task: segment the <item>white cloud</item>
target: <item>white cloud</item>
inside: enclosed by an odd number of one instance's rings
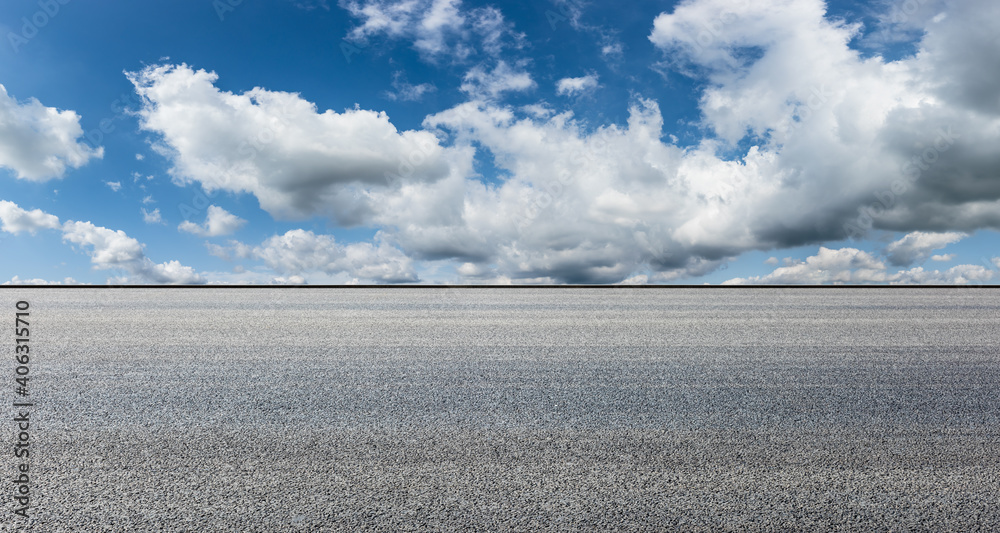
[[[624,48],[622,44],[617,42],[614,42],[603,45],[601,52],[603,56],[617,59],[621,57],[624,52]]]
[[[848,284],[883,283],[890,281],[885,264],[875,258],[867,252],[853,248],[831,249],[820,247],[817,255],[809,257],[804,261],[788,266],[776,268],[772,273],[765,276],[732,279],[723,283],[728,285],[745,284]]]
[[[925,271],[921,266],[899,273],[891,283],[895,284],[938,284],[959,285],[985,283],[994,279],[995,271],[979,265],[959,265],[944,271]]]
[[[417,38],[414,44],[418,50],[432,54],[441,54],[448,49],[445,43],[447,32],[454,31],[462,26],[466,21],[459,11],[461,0],[433,0],[428,9],[424,12],[417,31]]]
[[[524,33],[515,32],[512,25],[506,22],[501,12],[494,7],[488,6],[471,10],[470,15],[472,33],[478,37],[481,51],[491,56],[498,56],[507,49],[520,49],[525,46],[526,38]]]
[[[945,271],[927,271],[920,267],[893,273],[888,272],[886,265],[868,253],[852,248],[844,248],[836,250],[820,247],[819,252],[803,261],[775,269],[770,275],[745,278],[734,278],[723,283],[729,285],[764,284],[957,284],[984,283],[993,279],[995,275],[994,269],[978,265],[958,265]],[[994,258],[993,262],[1000,268],[1000,258]]]
[[[400,2],[380,1],[359,2],[355,1],[345,2],[341,1],[341,7],[346,9],[354,16],[363,20],[361,25],[353,29],[352,34],[354,38],[364,38],[372,34],[385,33],[392,37],[401,36],[413,26],[412,22],[418,12],[416,1]]]
[[[135,156],[136,160],[140,161],[144,160],[144,155],[140,153],[136,153]]]
[[[273,278],[272,283],[280,285],[301,285],[306,284],[306,280],[301,276],[290,276],[288,277],[277,277]]]
[[[145,256],[142,244],[120,230],[113,230],[95,225],[89,222],[80,222],[68,221],[63,226],[63,240],[91,249],[89,253],[95,268],[104,270],[111,269],[123,269],[140,281],[158,284],[192,284],[203,283],[204,279],[190,267],[185,266],[176,261],[156,264]]]
[[[594,74],[590,74],[582,77],[568,78],[560,79],[557,83],[557,94],[562,95],[567,95],[571,96],[590,91],[598,87],[598,76]]]
[[[60,281],[50,281],[39,278],[27,279],[22,279],[15,275],[10,281],[2,283],[2,285],[77,285],[79,284],[73,277],[67,277]]]
[[[929,258],[933,261],[942,262],[948,262],[953,260],[956,256],[956,254],[937,254],[939,255],[934,255]]]
[[[362,24],[352,30],[352,36],[356,39],[364,39],[373,34],[384,33],[391,37],[408,37],[414,39],[414,47],[422,53],[436,55],[444,53],[447,49],[446,42],[450,34],[455,33],[465,24],[466,20],[459,10],[460,0],[406,0],[402,1],[382,0],[370,0],[364,3],[355,1],[341,2],[341,6],[348,10],[354,16],[363,20]]]
[[[33,181],[44,181],[54,178],[62,178],[68,168],[79,168],[93,158],[102,158],[103,148],[91,148],[82,141],[83,131],[80,125],[80,117],[73,111],[44,106],[37,100],[32,98],[22,104],[8,94],[4,86],[0,84],[0,167],[5,167],[13,171],[17,178]]]
[[[138,261],[144,256],[141,244],[136,240],[127,236],[123,231],[96,226],[89,222],[78,222],[70,221],[63,226],[64,240],[91,248],[91,258],[95,265],[100,265],[99,268],[114,268],[119,265],[131,263]]]
[[[908,266],[926,261],[933,251],[966,238],[967,234],[955,232],[939,233],[930,233],[917,231],[907,234],[902,238],[886,246],[886,253],[889,263],[896,266]]]
[[[60,225],[58,217],[44,212],[39,209],[28,211],[21,208],[16,204],[8,201],[0,200],[0,221],[2,230],[16,235],[23,232],[33,234],[42,229],[58,229]]]
[[[412,40],[414,48],[425,58],[434,61],[446,56],[454,62],[463,61],[476,54],[496,56],[508,49],[518,49],[524,46],[525,36],[513,30],[512,25],[507,23],[499,10],[489,6],[463,10],[461,0],[341,0],[339,5],[362,23],[351,30],[350,39],[357,41],[366,41],[373,36],[384,35],[390,38]]]
[[[121,189],[121,184],[122,183],[118,182],[104,181],[105,185],[109,187],[112,191],[117,192]]]
[[[319,113],[314,105],[295,94],[255,89],[238,95],[215,88],[216,74],[181,66],[155,66],[129,76],[146,102],[140,113],[142,127],[162,136],[161,150],[172,160],[171,174],[176,184],[198,183],[208,191],[220,190],[254,193],[264,210],[279,218],[303,218],[322,213],[346,225],[368,221],[377,208],[366,193],[375,190],[399,189],[403,184],[436,181],[450,174],[449,152],[441,147],[433,133],[419,131],[398,132],[384,113],[355,109],[339,113],[329,110]]]
[[[969,38],[956,38],[968,26],[987,26],[1000,30],[1000,10],[983,2],[954,3],[948,17],[928,25],[919,55],[890,63],[877,56],[865,59],[847,45],[860,29],[824,17],[825,4],[818,0],[778,0],[736,4],[719,0],[702,0],[680,4],[673,13],[658,16],[650,39],[670,56],[676,68],[711,83],[700,99],[705,124],[729,144],[752,134],[762,137],[761,148],[773,156],[775,165],[768,178],[779,189],[758,204],[761,211],[786,212],[765,222],[756,232],[784,232],[792,241],[811,242],[844,237],[850,224],[898,231],[968,229],[1000,224],[997,208],[1000,189],[990,177],[1000,158],[985,148],[1000,141],[996,111],[966,112],[966,95],[954,87],[985,86],[986,81],[969,71],[992,72],[999,44],[974,31]],[[794,222],[797,211],[789,206],[802,206],[810,221]]]
[[[772,256],[765,260],[765,264],[771,265],[773,266],[778,264],[779,262],[778,258]]]
[[[237,216],[230,213],[224,209],[214,205],[209,205],[205,222],[201,225],[188,221],[183,222],[178,226],[178,230],[205,237],[213,237],[217,236],[228,235],[240,229],[247,221]]]
[[[155,203],[155,201],[152,196],[153,195],[147,195],[147,196],[143,198],[142,203],[145,204]]]
[[[152,211],[148,211],[144,208],[140,208],[142,213],[144,222],[148,224],[159,224],[164,223],[160,212],[158,208],[157,208]]]
[[[529,90],[536,86],[529,73],[521,67],[511,67],[506,61],[499,61],[494,69],[488,72],[480,66],[475,67],[466,74],[460,89],[474,98],[495,98],[507,91],[521,92]]]
[[[58,217],[38,210],[26,211],[11,202],[0,200],[0,219],[3,223],[1,230],[15,234],[26,232],[33,234],[40,229],[60,230],[63,235],[63,240],[88,249],[94,268],[102,270],[115,269],[125,270],[141,282],[161,284],[190,284],[201,283],[205,280],[191,268],[174,261],[158,264],[154,263],[146,257],[143,251],[143,245],[120,230],[116,231],[87,222],[68,221],[60,225]]]
[[[490,187],[467,182],[460,219],[443,223],[389,209],[381,221],[400,230],[391,233],[405,251],[422,258],[441,259],[451,257],[467,262],[495,265],[496,273],[518,281],[541,278],[572,282],[616,282],[649,268],[665,279],[702,272],[732,255],[748,239],[741,234],[731,241],[725,235],[727,222],[717,211],[740,198],[732,185],[726,186],[723,179],[739,176],[745,166],[717,161],[710,154],[698,150],[686,151],[659,141],[663,121],[654,101],[638,101],[631,109],[627,126],[605,126],[589,132],[566,112],[547,118],[518,118],[508,109],[476,103],[466,104],[427,118],[424,127],[448,129],[460,143],[474,140],[490,152],[497,167],[511,176],[500,185]],[[704,222],[695,219],[691,227],[684,225],[705,209]],[[692,257],[691,249],[697,245],[707,257]],[[757,161],[751,161],[747,174],[755,173]]]
[[[232,240],[229,247],[216,247],[211,250],[214,255],[227,259],[232,255],[239,257],[251,257],[261,260],[274,271],[284,275],[299,275],[318,272],[328,274],[345,273],[356,278],[388,283],[413,282],[418,280],[411,259],[376,236],[377,244],[366,243],[338,244],[333,236],[316,234],[310,231],[298,229],[271,237],[258,246],[252,247]]]

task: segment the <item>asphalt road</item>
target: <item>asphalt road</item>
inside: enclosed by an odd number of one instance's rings
[[[728,289],[724,290],[564,289],[108,289],[86,290],[10,289],[0,292],[13,322],[15,300],[31,303],[31,519],[18,518],[7,495],[1,530],[47,531],[723,531],[727,530],[1000,531],[1000,291],[960,289]],[[2,476],[13,480],[19,461],[5,451]],[[0,430],[15,440],[15,424],[9,415]],[[13,382],[14,365],[3,365],[4,382]],[[0,400],[9,406],[14,395],[4,386]]]

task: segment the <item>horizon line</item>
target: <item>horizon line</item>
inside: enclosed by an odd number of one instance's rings
[[[166,289],[211,289],[215,288],[236,289],[258,289],[263,288],[286,289],[416,289],[601,289],[787,289],[995,289],[1000,288],[1000,284],[956,284],[952,285],[934,284],[925,285],[915,284],[886,285],[828,284],[788,284],[706,285],[648,284],[639,285],[619,284],[515,284],[503,285],[481,284],[356,284],[349,285],[267,284],[132,284],[119,285],[111,284],[92,285],[82,284],[67,285],[50,284],[28,285],[0,285],[0,289]]]

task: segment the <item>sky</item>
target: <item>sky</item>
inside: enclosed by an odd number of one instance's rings
[[[486,2],[473,0],[105,0],[42,0],[0,3],[0,284],[1000,284],[1000,4],[992,0],[895,0],[889,1],[751,0]]]

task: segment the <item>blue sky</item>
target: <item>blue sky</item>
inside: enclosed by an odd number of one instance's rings
[[[105,1],[44,0],[0,5],[0,215],[0,283],[680,283],[995,283],[1000,280],[996,230],[1000,219],[1000,7],[989,1],[822,2],[817,0],[629,2],[545,0],[519,4],[450,0]]]

